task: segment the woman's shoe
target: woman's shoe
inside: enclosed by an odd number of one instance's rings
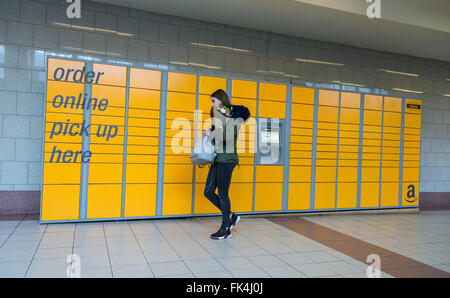
[[[232,230],[233,227],[239,222],[240,218],[240,216],[236,215],[233,211],[230,216],[231,220],[230,230]]]
[[[211,239],[218,240],[225,239],[231,237],[232,233],[231,235],[230,228],[228,227],[221,227],[216,233],[212,234],[211,235]]]

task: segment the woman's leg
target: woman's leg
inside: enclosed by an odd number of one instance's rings
[[[231,210],[229,195],[229,189],[231,181],[232,172],[236,164],[234,163],[218,163],[217,174],[217,180],[218,190],[222,215],[222,226],[230,226],[231,222],[230,216]]]
[[[217,165],[213,164],[212,164],[209,170],[207,178],[205,185],[204,194],[205,197],[210,201],[221,211],[221,207],[219,198],[215,191],[217,187]]]

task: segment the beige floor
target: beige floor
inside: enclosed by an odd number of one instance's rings
[[[229,239],[219,241],[210,239],[209,235],[217,230],[220,221],[220,217],[131,221],[40,225],[36,220],[10,221],[0,221],[0,277],[67,277],[67,255],[74,254],[80,256],[81,277],[367,277],[367,265],[265,219],[248,216],[242,218]],[[429,211],[416,214],[312,216],[306,219],[371,243],[381,246],[445,271],[450,272],[450,211]],[[392,277],[383,272],[381,277]]]

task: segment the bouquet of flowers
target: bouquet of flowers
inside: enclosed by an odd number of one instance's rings
[[[219,112],[227,117],[231,117],[232,115],[233,106],[228,107],[222,104],[222,105],[219,106],[218,110]]]

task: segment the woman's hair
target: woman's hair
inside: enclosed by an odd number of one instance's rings
[[[219,89],[212,93],[210,97],[214,97],[220,100],[222,104],[223,104],[227,107],[230,107],[231,105],[229,98],[227,94],[224,90],[220,89]],[[212,106],[210,112],[210,117],[212,118],[214,117],[214,113],[213,108]],[[212,130],[214,130],[214,125],[212,125]]]

